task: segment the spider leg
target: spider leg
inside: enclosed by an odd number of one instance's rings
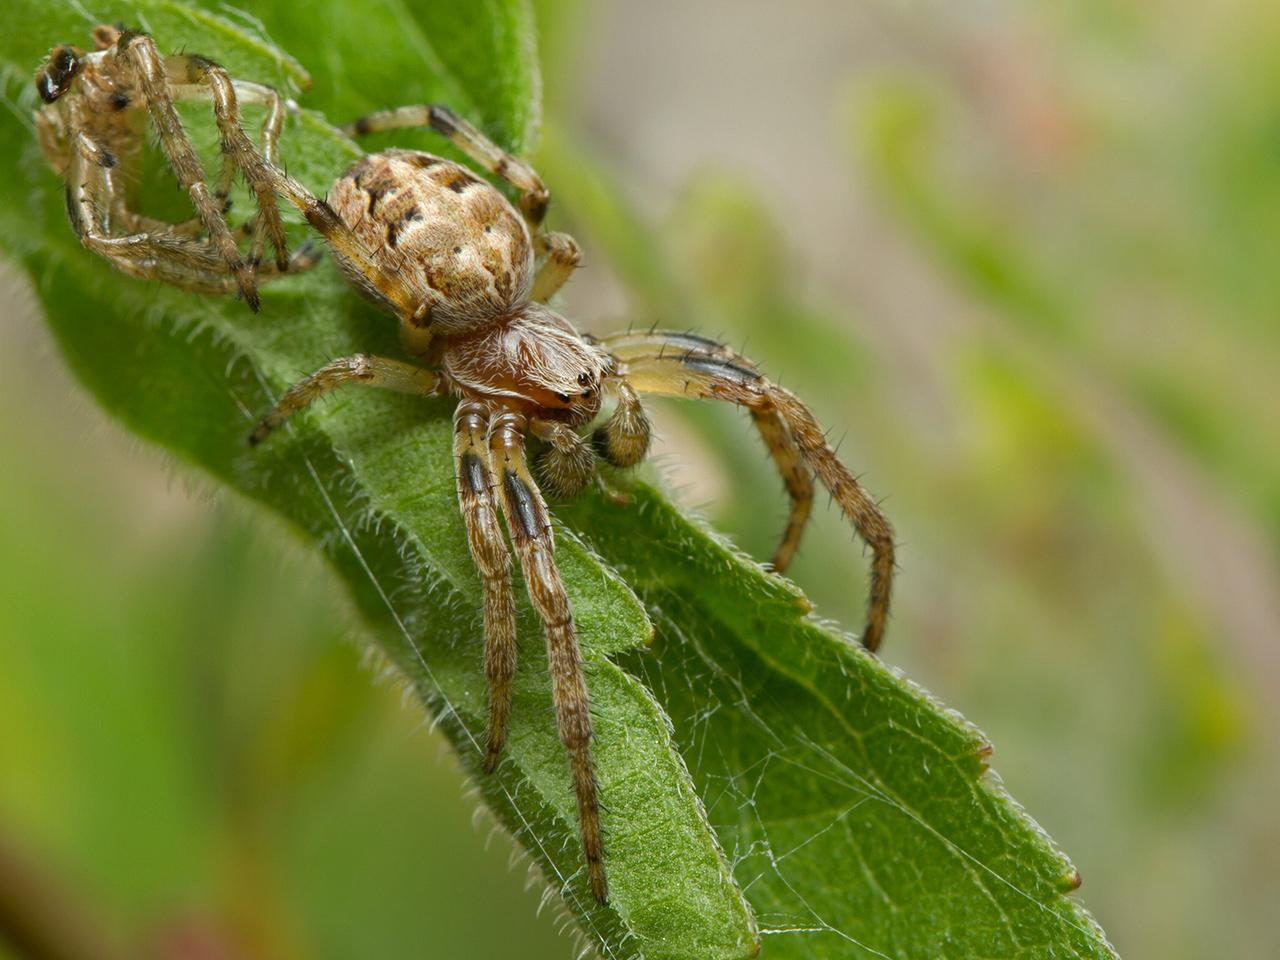
[[[420,127],[429,127],[447,138],[470,159],[491,173],[507,181],[520,192],[519,206],[534,237],[535,251],[540,261],[530,298],[543,303],[566,282],[581,260],[581,250],[573,237],[563,233],[544,233],[541,228],[549,201],[549,192],[537,172],[525,161],[503,150],[480,130],[445,107],[433,103],[400,107],[364,115],[343,127],[344,132],[353,137],[379,131]]]
[[[276,89],[267,85],[232,78],[231,83],[239,102],[256,104],[265,107],[265,113],[261,130],[262,146],[262,154],[267,163],[273,165],[278,162],[278,146],[285,116],[285,101]]]
[[[179,223],[173,223],[149,217],[121,204],[114,214],[115,221],[124,229],[131,233],[166,234],[170,236],[191,239],[198,239],[203,232],[203,226],[198,218],[192,218]],[[236,231],[237,238],[244,232]],[[234,282],[231,289],[234,291]]]
[[[286,112],[284,100],[274,88],[253,82],[232,79],[231,84],[240,103],[259,104],[266,110],[261,130],[262,154],[268,165],[274,166],[278,161],[278,146]],[[221,202],[224,215],[229,212],[228,196],[236,169],[228,154],[224,153],[218,182],[215,187],[215,197]],[[141,221],[135,229],[157,229],[167,225],[171,231],[193,236],[198,235],[203,228],[198,216],[178,225],[155,221],[135,215]],[[176,101],[206,100],[212,102],[212,93],[207,86],[181,85],[170,82],[170,91]],[[256,264],[261,258],[263,232],[261,218],[256,213],[252,220],[235,231],[238,240],[247,234],[256,234],[253,258]],[[269,182],[273,185],[272,197],[274,201],[274,180],[268,171]],[[265,271],[259,265],[257,274],[260,279]],[[293,267],[284,272],[297,272]]]
[[[484,771],[493,772],[506,739],[512,684],[517,664],[516,627],[510,572],[510,558],[499,522],[499,508],[495,499],[487,445],[488,409],[474,401],[463,401],[454,414],[454,457],[459,503],[467,533],[469,548],[482,580],[485,640],[484,663],[489,689],[489,718]]]
[[[748,408],[753,422],[783,479],[790,501],[788,521],[770,564],[778,573],[785,572],[795,554],[812,510],[813,478],[808,468],[804,466],[800,452],[785,422],[776,410]],[[687,333],[659,332],[655,333],[625,333],[606,338],[601,343],[621,361],[652,358],[700,358],[727,362],[747,370],[756,371],[754,363],[727,346],[710,339]]]
[[[561,288],[581,262],[581,251],[579,245],[569,234],[556,232],[538,232],[534,239],[535,251],[540,261],[534,279],[530,298],[539,302],[545,302]]]
[[[227,272],[219,251],[209,243],[176,231],[172,225],[134,214],[120,203],[121,187],[116,181],[116,168],[105,163],[110,154],[84,134],[78,133],[68,160],[66,206],[71,225],[86,248],[102,256],[123,272],[142,279],[157,280],[205,293],[228,294],[237,292],[236,279]],[[287,269],[299,273],[315,263],[315,250],[300,250]],[[119,225],[135,231],[124,235],[112,233]],[[273,269],[265,272],[272,279],[279,273]]]
[[[318,231],[329,244],[341,269],[354,285],[372,299],[387,306],[401,320],[403,336],[415,346],[415,354],[424,353],[430,332],[429,299],[421,295],[392,270],[382,265],[325,200],[319,199],[298,181],[273,165],[270,169],[276,191],[296,207],[312,227]]]
[[[569,756],[579,818],[581,837],[591,889],[596,900],[604,904],[607,896],[597,790],[590,746],[592,734],[587,694],[569,601],[554,563],[552,530],[545,503],[527,468],[524,452],[524,416],[504,411],[492,419],[489,435],[491,465],[496,474],[509,535],[519,558],[530,600],[544,623],[553,694],[560,738]]]
[[[776,409],[749,408],[749,413],[777,468],[782,476],[790,501],[790,507],[787,522],[771,562],[774,569],[780,573],[785,572],[795,554],[812,510],[814,491],[813,474],[803,465],[801,452],[784,419]]]
[[[635,359],[687,356],[716,359],[731,362],[746,369],[757,370],[755,363],[719,341],[688,332],[648,330],[641,332],[624,332],[601,338],[600,343],[605,346],[611,354],[624,361]]]
[[[154,272],[151,278],[198,292],[213,295],[231,295],[237,292],[234,278],[226,274],[223,264],[215,258],[213,267],[203,270],[176,264],[172,269],[157,261],[152,266]],[[260,283],[264,283],[285,276],[304,272],[312,268],[320,259],[317,247],[309,243],[304,243],[291,253],[285,271],[280,271],[273,261],[259,267],[255,275]]]
[[[233,82],[226,70],[212,61],[196,55],[175,55],[164,59],[163,67],[169,79],[168,93],[176,100],[211,98],[214,116],[220,134],[223,159],[216,195],[224,204],[235,170],[240,170],[254,195],[257,209],[254,221],[251,263],[259,263],[268,238],[276,252],[276,264],[279,269],[285,269],[288,257],[284,232],[268,163],[274,163],[275,148],[283,118],[283,105],[278,93],[264,86]],[[268,156],[260,154],[241,127],[238,94],[249,94],[268,109],[263,134]]]
[[[343,127],[344,132],[353,137],[377,131],[419,127],[429,127],[449,139],[461,152],[493,174],[505,180],[520,191],[520,208],[531,228],[536,231],[544,219],[550,194],[538,174],[523,160],[505,151],[481,131],[443,106],[436,104],[421,104],[380,111],[360,117]]]
[[[173,245],[173,238],[162,235],[154,239],[157,253],[140,256],[121,255],[120,242],[135,243],[149,240],[144,236],[132,235],[124,238],[103,238],[97,243],[86,245],[107,257],[123,272],[145,280],[154,280],[203,294],[219,296],[233,295],[238,292],[235,279],[225,272],[225,266],[212,248],[188,241],[183,241],[196,247],[196,253],[181,252],[181,247]],[[268,282],[281,276],[304,272],[314,266],[319,260],[318,251],[313,245],[304,244],[292,253],[285,271],[279,271],[273,262],[263,265],[257,272],[257,280]],[[204,266],[197,262],[203,254]]]
[[[219,251],[228,269],[235,278],[240,293],[255,313],[260,307],[252,266],[242,257],[217,201],[204,181],[202,168],[181,123],[168,90],[168,80],[164,63],[151,37],[143,33],[125,32],[117,40],[116,49],[135,70],[147,106],[157,130],[162,147],[180,184],[188,194],[211,242]]]
[[[809,409],[791,392],[768,381],[744,358],[714,342],[679,334],[651,334],[606,338],[601,343],[620,363],[621,375],[641,392],[726,400],[749,409],[785,480],[793,501],[792,515],[778,552],[785,565],[794,551],[812,499],[812,481],[807,474],[810,469],[832,495],[873,553],[867,617],[861,641],[869,651],[878,649],[887,621],[894,564],[892,528],[874,501],[837,457]]]
[[[348,383],[357,383],[403,393],[428,396],[438,394],[443,384],[442,378],[431,371],[400,361],[367,355],[355,355],[333,360],[291,387],[255,427],[249,437],[250,446],[256,446],[290,417],[304,409],[322,395]]]

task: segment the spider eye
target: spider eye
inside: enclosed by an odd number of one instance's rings
[[[585,388],[591,384],[591,378],[588,372],[580,372],[577,377],[577,383]]]
[[[557,392],[556,395],[559,400],[564,403],[569,403],[570,399],[569,394],[561,393]]]

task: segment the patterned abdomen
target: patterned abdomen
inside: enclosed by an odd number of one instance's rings
[[[389,150],[362,158],[335,182],[327,198],[332,208],[377,259],[382,259],[399,280],[431,306],[430,324],[444,335],[459,333],[510,313],[527,301],[533,277],[533,253],[527,226],[513,207],[495,188],[459,164],[425,153],[406,150]]]

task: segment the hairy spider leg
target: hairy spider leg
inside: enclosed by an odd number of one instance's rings
[[[887,622],[894,565],[893,529],[870,496],[837,457],[812,413],[789,391],[766,380],[749,361],[737,362],[737,356],[726,347],[686,335],[653,334],[647,356],[639,337],[631,335],[601,342],[622,363],[621,375],[642,393],[721,399],[746,407],[754,416],[794,499],[791,519],[779,550],[788,561],[802,526],[812,498],[812,485],[799,478],[805,467],[815,473],[873,552],[866,624],[862,636],[863,645],[873,652],[879,647]],[[776,448],[771,445],[785,434],[791,440]]]
[[[628,331],[607,336],[600,341],[611,353],[621,358],[642,358],[654,356],[668,356],[673,357],[683,355],[712,358],[730,362],[745,369],[757,370],[755,363],[725,344],[713,339],[689,332],[654,330]]]
[[[543,303],[564,285],[581,261],[581,249],[569,234],[543,231],[542,225],[551,195],[537,172],[525,161],[502,149],[476,127],[441,105],[425,104],[406,106],[365,115],[344,126],[343,131],[353,137],[374,132],[410,128],[429,127],[444,136],[469,158],[491,173],[505,180],[519,191],[519,206],[533,235],[535,253],[539,261],[530,299]]]
[[[804,465],[798,448],[778,410],[748,408],[754,424],[782,477],[789,497],[790,506],[787,524],[770,563],[777,572],[784,573],[794,557],[812,509],[814,489],[812,473]],[[746,370],[757,371],[753,362],[719,342],[693,334],[669,332],[625,333],[606,338],[602,345],[623,362],[639,359],[673,357],[699,357],[727,362]]]
[[[299,182],[274,165],[271,169],[276,190],[298,209],[311,226],[319,232],[330,245],[344,273],[357,288],[388,307],[399,319],[405,337],[414,343],[420,352],[424,352],[429,334],[429,299],[424,291],[406,280],[408,276],[383,266],[326,201],[318,198]]]
[[[369,355],[359,354],[333,360],[289,388],[277,403],[258,423],[249,436],[250,446],[256,446],[293,415],[303,410],[324,394],[349,383],[356,383],[402,393],[429,396],[441,393],[445,381],[436,373],[401,361]]]
[[[123,186],[115,182],[117,167],[104,163],[111,155],[82,132],[75,135],[67,167],[66,205],[71,225],[85,247],[109,260],[118,270],[142,279],[157,280],[202,293],[228,295],[239,291],[237,279],[228,273],[220,251],[209,243],[179,231],[182,225],[172,225],[131,212],[123,205]],[[318,252],[312,244],[303,244],[286,265],[285,273],[304,272],[318,261]],[[281,274],[272,263],[258,270],[259,279],[270,280]],[[119,221],[132,232],[123,236],[112,233],[112,226]]]
[[[224,219],[221,207],[204,181],[202,168],[181,123],[168,90],[168,76],[163,61],[150,35],[126,31],[117,39],[116,50],[135,70],[146,104],[157,130],[162,148],[182,188],[187,192],[210,241],[218,250],[228,269],[235,278],[238,290],[252,310],[257,312],[260,307],[252,265],[242,257],[233,236]]]
[[[772,568],[779,573],[785,572],[794,557],[812,509],[814,494],[813,474],[803,465],[801,453],[783,418],[776,409],[760,408],[747,409],[783,480],[790,504],[787,522],[771,561]]]
[[[360,117],[343,127],[344,132],[353,137],[378,131],[422,127],[429,127],[447,138],[468,157],[491,173],[505,180],[520,192],[519,206],[531,228],[536,229],[544,218],[550,194],[540,177],[526,162],[502,149],[477,128],[445,107],[437,104],[421,104],[380,111]]]
[[[506,739],[511,697],[511,686],[517,666],[516,625],[510,571],[510,557],[499,521],[499,507],[495,498],[487,441],[489,412],[487,406],[473,401],[462,401],[454,415],[454,458],[459,505],[464,520],[470,551],[482,581],[484,629],[484,665],[489,691],[489,714],[486,752],[482,768],[488,773],[494,771]]]
[[[455,417],[455,456],[459,498],[472,555],[480,571],[485,593],[485,668],[490,687],[489,735],[484,764],[487,772],[493,770],[505,739],[515,661],[514,621],[509,578],[495,552],[502,539],[495,527],[492,491],[497,486],[510,538],[519,558],[530,599],[544,626],[559,734],[569,758],[580,823],[581,838],[592,894],[603,904],[607,896],[597,790],[590,749],[591,729],[587,694],[570,605],[553,559],[554,543],[546,505],[528,469],[524,453],[524,416],[502,411],[486,426],[484,406],[464,401]],[[420,394],[440,393],[444,380],[428,370],[385,358],[359,355],[333,361],[292,387],[250,433],[249,444],[257,445],[289,418],[329,391],[351,382]],[[500,476],[496,486],[491,474]]]
[[[560,739],[568,754],[578,810],[581,839],[593,897],[602,904],[607,900],[607,887],[603,865],[603,847],[596,782],[590,747],[592,733],[587,693],[570,604],[554,562],[552,530],[545,503],[528,470],[524,450],[525,417],[515,412],[501,412],[492,418],[489,431],[490,463],[495,474],[509,534],[518,556],[530,599],[544,625],[553,697]]]
[[[538,231],[534,236],[535,253],[539,260],[531,292],[531,299],[540,302],[546,302],[565,284],[581,262],[582,257],[580,248],[575,239],[567,233]]]

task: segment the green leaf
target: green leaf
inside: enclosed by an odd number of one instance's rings
[[[80,248],[65,220],[59,181],[45,168],[23,115],[34,103],[29,75],[49,45],[82,41],[93,24],[67,8],[11,2],[0,54],[12,116],[3,120],[5,200],[0,207],[0,243],[30,274],[67,362],[102,406],[134,432],[241,495],[269,507],[328,557],[377,647],[394,663],[448,735],[488,806],[529,852],[591,943],[607,957],[696,958],[767,957],[1111,957],[1101,930],[1065,892],[1077,882],[1073,868],[985,770],[982,735],[838,632],[808,616],[798,588],[767,573],[639,484],[625,507],[594,493],[558,506],[557,559],[574,606],[592,699],[611,891],[608,907],[595,906],[586,889],[567,767],[555,732],[538,622],[522,599],[520,671],[510,743],[496,775],[478,773],[486,695],[481,663],[479,587],[453,497],[449,404],[350,389],[254,452],[243,443],[250,421],[290,382],[333,357],[360,351],[397,354],[393,324],[349,292],[330,263],[263,289],[263,311],[126,279]],[[336,3],[260,5],[266,28],[158,0],[100,13],[150,28],[164,50],[184,47],[217,58],[242,77],[305,88],[302,68],[265,41],[264,28],[317,77],[310,104],[344,117],[366,107],[436,98],[450,100],[511,146],[528,145],[536,129],[538,84],[529,13],[521,3],[364,3],[355,13]],[[294,174],[319,193],[359,152],[319,115],[303,111],[288,127],[281,152]],[[212,139],[198,108],[183,108],[198,144]]]

